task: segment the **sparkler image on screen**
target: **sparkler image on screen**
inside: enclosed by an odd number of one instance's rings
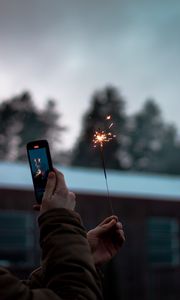
[[[49,166],[47,157],[46,150],[45,148],[41,148],[39,149],[35,149],[29,150],[29,154],[32,172],[32,173],[34,184],[36,195],[39,198],[37,199],[42,199],[43,194],[45,189],[46,184],[49,171]]]

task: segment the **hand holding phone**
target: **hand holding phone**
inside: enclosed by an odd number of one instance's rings
[[[27,144],[27,153],[31,171],[34,188],[37,204],[41,204],[46,185],[49,172],[54,170],[53,169],[52,162],[49,147],[47,140],[39,140],[35,141],[32,141]]]
[[[41,214],[49,210],[56,208],[64,208],[70,210],[74,210],[76,202],[75,199],[75,194],[69,190],[66,184],[64,176],[61,172],[56,169],[54,169],[54,171],[49,174],[45,190],[43,197],[41,206],[39,208]]]

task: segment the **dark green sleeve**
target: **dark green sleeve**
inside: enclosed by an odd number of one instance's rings
[[[40,232],[40,244],[42,248],[42,265],[44,276],[46,286],[54,291],[63,299],[69,299],[93,300],[102,299],[102,293],[99,283],[99,276],[96,270],[87,238],[86,233],[79,216],[77,213],[64,209],[55,209],[44,214],[39,218]]]
[[[19,279],[14,276],[7,270],[3,268],[0,268],[0,299],[3,300],[60,300],[60,299],[54,292],[49,289],[31,289],[20,281]]]
[[[102,299],[101,290],[100,286],[97,284],[99,277],[96,271],[87,239],[86,234],[79,217],[76,213],[63,209],[55,209],[57,210],[52,210],[40,216],[39,220],[40,230],[40,242],[42,249],[42,273],[33,274],[28,285],[23,283],[8,271],[0,267],[0,299],[7,300],[72,300],[93,300]],[[40,274],[43,274],[43,286],[39,287],[42,278]]]
[[[43,275],[42,268],[41,266],[39,267],[32,272],[27,280],[25,280],[21,281],[26,285],[30,287],[32,289],[40,288],[44,288],[45,287],[43,281]]]

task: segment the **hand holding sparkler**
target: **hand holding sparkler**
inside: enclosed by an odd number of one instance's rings
[[[125,240],[125,238],[122,224],[119,222],[117,216],[112,215],[104,220],[97,226],[93,229],[89,231],[88,230],[87,237],[91,250],[96,267],[108,262],[114,256],[115,256],[123,244]]]

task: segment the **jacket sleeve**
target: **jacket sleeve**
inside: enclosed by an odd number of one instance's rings
[[[30,284],[26,285],[8,271],[0,267],[0,299],[7,300],[92,300],[97,300],[102,299],[101,288],[98,284],[98,275],[95,269],[90,250],[86,237],[86,234],[79,217],[76,213],[63,209],[55,209],[47,212],[40,216],[39,220],[40,230],[40,244],[42,248],[42,273],[40,274],[44,287],[38,288],[39,284],[36,277],[35,281],[30,280]]]
[[[60,209],[55,209],[41,215],[39,219],[40,231],[40,243],[42,250],[42,260],[43,278],[45,286],[54,291],[64,300],[78,299],[85,300],[93,300],[102,299],[102,292],[100,284],[99,276],[96,271],[91,252],[86,235],[86,233],[79,216],[77,213],[62,208]]]
[[[0,299],[5,300],[60,300],[60,298],[51,290],[46,288],[42,289],[31,289],[24,284],[17,278],[14,276],[7,270],[3,268],[0,268]]]
[[[26,285],[30,287],[32,289],[40,288],[44,288],[45,286],[43,284],[43,277],[42,268],[41,266],[37,268],[32,272],[27,280],[23,280],[22,282]]]

